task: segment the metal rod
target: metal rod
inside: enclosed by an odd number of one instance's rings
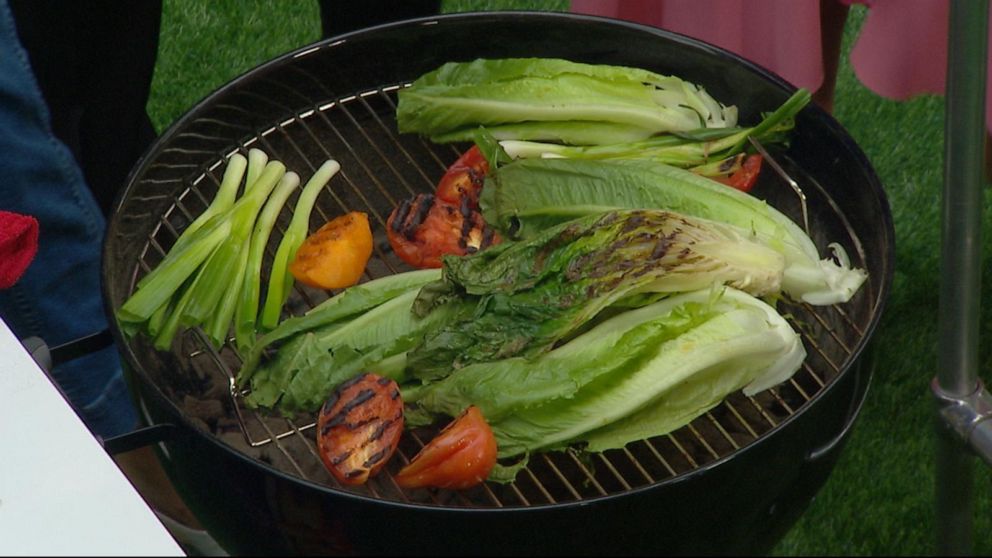
[[[948,59],[945,106],[945,166],[942,211],[938,360],[937,378],[932,387],[946,398],[963,398],[975,393],[978,388],[977,382],[981,272],[981,227],[985,122],[985,96],[988,31],[988,0],[970,0],[966,2],[951,2],[948,24]],[[973,549],[973,516],[972,473],[974,459],[967,453],[967,445],[956,439],[938,411],[936,471],[937,546],[939,555],[969,555]]]
[[[973,553],[974,540],[973,515],[973,457],[968,454],[965,445],[938,419],[935,449],[936,453],[935,467],[937,480],[936,493],[936,556],[967,556]]]
[[[808,236],[810,233],[807,200],[804,192],[798,184],[781,166],[771,155],[765,148],[762,143],[753,136],[747,136],[749,141],[764,159],[773,169],[790,187],[796,194],[799,199],[803,221],[803,228]]]
[[[976,383],[980,285],[982,193],[985,126],[985,50],[987,43],[987,0],[952,2],[950,8],[945,133],[945,171],[944,176],[940,308],[940,366],[938,373],[940,387],[947,393],[965,395],[974,391]]]

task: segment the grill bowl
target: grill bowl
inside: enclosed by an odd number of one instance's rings
[[[183,333],[171,352],[156,352],[145,338],[128,339],[112,327],[136,398],[148,424],[168,425],[160,456],[175,483],[210,532],[232,553],[598,554],[619,553],[758,553],[767,551],[795,521],[828,476],[858,414],[871,377],[870,340],[886,301],[892,277],[893,229],[883,188],[863,153],[835,120],[812,105],[800,113],[791,146],[772,153],[806,193],[811,236],[823,252],[831,240],[843,244],[856,266],[869,270],[869,280],[850,303],[831,307],[782,306],[800,332],[810,356],[792,381],[749,399],[738,394],[680,431],[584,461],[566,452],[538,456],[511,486],[489,484],[469,492],[401,491],[390,482],[400,460],[376,481],[357,489],[339,487],[323,469],[313,450],[312,416],[289,420],[248,411],[230,386],[240,358],[230,346],[215,352],[198,330]],[[779,78],[721,49],[653,28],[573,14],[499,12],[442,16],[381,26],[317,43],[255,68],[207,97],[164,133],[135,168],[111,219],[104,251],[104,289],[111,316],[217,190],[226,155],[258,146],[306,179],[327,157],[339,159],[343,170],[317,204],[313,225],[349,209],[369,212],[377,245],[367,276],[376,277],[406,269],[390,251],[382,231],[391,208],[414,193],[431,191],[438,177],[464,146],[440,146],[394,131],[395,90],[446,61],[491,57],[539,56],[641,67],[702,84],[715,97],[739,105],[742,122],[753,122],[783,102],[795,89]],[[754,193],[802,223],[799,198],[771,172],[764,173]],[[329,293],[298,287],[286,309],[297,315],[322,301]],[[404,437],[401,455],[411,458],[430,432]],[[290,216],[284,213],[273,236],[273,247]]]

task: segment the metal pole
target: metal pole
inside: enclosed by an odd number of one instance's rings
[[[949,408],[968,408],[964,402],[983,392],[977,376],[981,274],[981,224],[984,177],[985,103],[988,31],[988,0],[951,0],[948,26],[948,61],[946,91],[945,166],[942,211],[938,373],[932,387],[938,403],[936,473],[937,555],[965,555],[973,552],[973,454],[944,412]],[[976,423],[985,417],[968,415]]]

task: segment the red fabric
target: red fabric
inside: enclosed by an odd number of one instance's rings
[[[33,217],[0,210],[0,289],[7,289],[16,283],[33,259],[37,251],[38,245],[39,226],[37,220]]]

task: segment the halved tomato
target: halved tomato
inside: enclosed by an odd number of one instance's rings
[[[489,165],[478,146],[474,145],[460,156],[447,170],[439,182],[435,194],[440,199],[457,206],[461,204],[463,199],[467,199],[469,207],[473,209],[478,208],[480,194],[483,187],[485,177],[489,170]]]
[[[339,482],[349,485],[362,484],[379,472],[396,450],[404,427],[403,403],[398,386],[395,381],[372,373],[363,373],[341,384],[332,394],[319,411],[317,426],[317,440],[318,452],[324,465]]]
[[[430,194],[419,194],[410,200],[406,200],[394,209],[387,221],[387,238],[398,257],[410,265],[419,268],[438,268],[442,266],[441,256],[446,254],[463,255],[474,253],[500,241],[499,235],[491,228],[487,226],[479,211],[471,208],[466,198],[458,205],[446,202]]]
[[[470,406],[421,449],[408,465],[401,469],[394,478],[399,486],[405,488],[434,487],[460,490],[469,488],[485,481],[495,465],[497,457],[497,444],[493,433],[478,407]]]

